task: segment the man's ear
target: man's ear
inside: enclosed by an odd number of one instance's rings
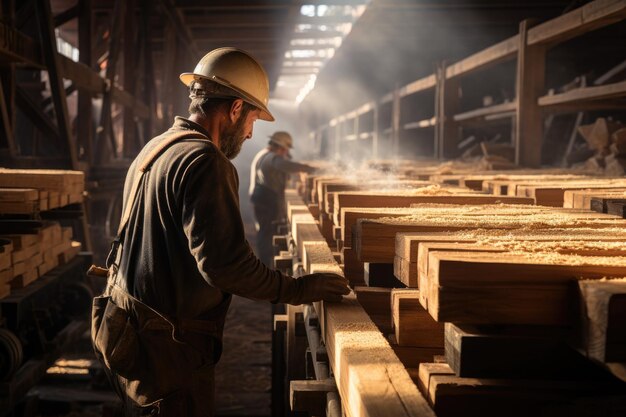
[[[234,123],[237,121],[240,116],[242,112],[243,107],[243,103],[244,103],[242,99],[235,99],[232,103],[230,108],[229,115],[231,122]]]

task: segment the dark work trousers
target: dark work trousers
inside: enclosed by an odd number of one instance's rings
[[[279,215],[279,205],[278,195],[267,187],[257,185],[254,190],[251,199],[254,209],[255,218],[259,228],[257,232],[256,246],[257,250],[256,253],[260,260],[269,268],[274,268],[273,259],[274,254],[273,249],[273,237],[276,232],[276,227]]]

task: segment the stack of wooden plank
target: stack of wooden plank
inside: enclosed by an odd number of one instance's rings
[[[422,183],[410,189],[382,190],[363,184],[344,189],[317,187],[316,208],[333,223],[333,237],[342,254],[343,270],[353,285],[369,284],[354,288],[357,299],[408,371],[438,415],[528,415],[536,412],[553,415],[622,415],[626,407],[626,391],[620,379],[626,381],[626,324],[624,318],[626,300],[626,221],[614,216],[570,207],[579,194],[623,193],[626,187],[623,179],[596,178],[562,173],[479,174],[453,173],[418,177],[438,181],[442,186]],[[316,244],[303,245],[298,251],[325,250],[322,237]],[[485,196],[521,199],[495,203]],[[333,184],[341,184],[341,175],[332,177]],[[334,262],[329,248],[329,256],[321,264]],[[390,265],[394,281],[386,278]],[[538,199],[543,205],[528,205]],[[479,189],[496,195],[477,193]]]
[[[6,291],[7,286],[11,288],[21,288],[29,284],[59,265],[65,264],[77,255],[81,247],[80,243],[72,240],[72,229],[68,227],[63,227],[57,222],[34,222],[35,225],[6,234],[0,234],[0,241],[9,243],[2,246],[3,250],[0,254],[0,271],[1,283]]]
[[[72,204],[82,202],[85,186],[84,173],[78,171],[56,170],[36,170],[0,168],[0,214],[31,214]]]

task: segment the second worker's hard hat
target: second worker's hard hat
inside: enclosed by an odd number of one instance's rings
[[[270,136],[270,143],[280,146],[286,149],[293,149],[293,140],[291,136],[288,132],[282,131],[277,131]]]
[[[231,47],[222,47],[209,52],[199,61],[192,73],[184,73],[180,75],[180,79],[188,88],[194,80],[206,79],[232,89],[237,96],[257,108],[261,111],[259,118],[263,120],[274,121],[275,119],[267,107],[269,99],[269,83],[267,75],[262,66],[249,54],[243,50]]]

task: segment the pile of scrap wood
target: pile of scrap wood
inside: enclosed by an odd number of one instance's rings
[[[623,176],[626,172],[626,127],[622,123],[608,120],[604,118],[598,118],[594,123],[587,125],[579,126],[578,131],[585,140],[589,148],[595,152],[594,156],[587,160],[584,164],[586,168],[596,170],[599,174],[603,174],[611,176]]]

